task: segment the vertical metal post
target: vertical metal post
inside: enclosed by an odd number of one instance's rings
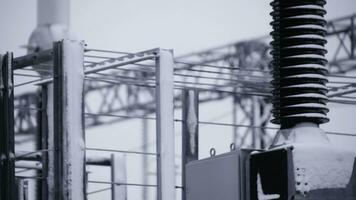
[[[29,199],[28,184],[28,180],[26,180],[22,183],[24,183],[23,186],[23,200],[28,200]]]
[[[41,91],[40,94],[40,105],[39,120],[38,118],[39,124],[39,139],[41,143],[41,148],[44,149],[51,149],[51,147],[49,147],[48,140],[48,136],[49,132],[48,125],[47,108],[48,102],[48,85],[42,85]],[[43,152],[42,153],[42,173],[41,177],[42,177],[41,183],[42,181],[41,190],[41,195],[43,200],[47,199],[48,200],[52,200],[54,199],[49,197],[48,173],[49,159],[48,160],[49,154],[53,154],[53,151],[45,151]]]
[[[13,81],[13,77],[12,62],[13,58],[12,53],[8,53],[5,55],[0,55],[0,200],[11,200],[15,199],[16,189],[14,163],[15,158],[14,149],[14,104]]]
[[[233,96],[232,104],[233,108],[232,115],[233,113],[232,119],[233,125],[236,125],[238,121],[237,108],[237,100],[238,100],[235,94]],[[233,126],[232,128],[233,130],[233,134],[232,136],[233,140],[232,142],[236,144],[237,143],[238,135],[238,128],[237,126]],[[233,90],[236,91],[236,89]]]
[[[253,109],[252,116],[252,135],[252,147],[255,148],[259,148],[261,147],[261,143],[262,137],[261,138],[260,128],[258,128],[261,124],[260,119],[261,113],[259,101],[258,97],[252,97],[252,111]]]
[[[199,130],[199,94],[197,90],[183,90],[183,97],[182,116],[183,120],[182,125],[182,185],[183,189],[182,194],[182,200],[186,200],[185,176],[186,175],[185,166],[190,161],[198,160],[199,148],[199,134],[198,136]]]
[[[148,125],[148,120],[146,119],[142,119],[142,151],[144,152],[148,152],[148,144],[147,146],[149,130]],[[143,184],[148,184],[148,164],[149,166],[148,157],[146,156],[142,156],[142,168]],[[148,198],[148,191],[147,187],[143,187],[142,190],[142,200],[147,200]]]
[[[350,33],[351,49],[351,58],[355,58],[355,45],[356,41],[355,30],[356,32],[355,28],[356,30],[355,21],[356,15],[353,15],[351,18],[351,28]]]
[[[37,107],[39,110],[39,112],[37,112],[37,121],[38,127],[37,125],[36,142],[36,148],[40,150],[43,149],[47,149],[47,119],[45,105],[47,105],[47,88],[43,85],[40,90],[37,91],[38,95],[37,99],[38,99]],[[47,162],[47,151],[43,151],[42,154],[41,161],[42,165],[42,169],[37,170],[37,176],[42,177],[41,179],[37,180],[36,185],[36,200],[38,200],[47,199],[47,195],[44,193],[47,193],[47,166],[46,168]]]
[[[23,179],[18,179],[16,180],[17,184],[17,198],[15,199],[20,200],[28,200],[28,181]]]
[[[55,195],[58,191],[59,183],[58,177],[60,177],[59,175],[55,175],[59,172],[55,172],[59,166],[54,165],[61,163],[57,159],[55,164],[55,158],[58,157],[60,152],[58,148],[56,148],[55,142],[60,140],[55,139],[54,128],[55,115],[54,114],[54,90],[53,83],[51,83],[43,86],[43,93],[46,97],[46,109],[43,118],[41,131],[47,130],[47,134],[45,134],[44,142],[46,146],[49,151],[45,152],[46,157],[42,158],[47,162],[43,166],[43,170],[46,170],[45,179],[46,177],[45,186],[47,189],[47,200],[55,200]],[[58,57],[60,52],[55,50],[55,45],[54,48],[54,62],[58,62],[56,64],[61,61],[55,59],[55,57]],[[55,74],[54,70],[53,68],[53,74]],[[55,106],[58,107],[58,105]]]
[[[85,174],[85,200],[88,200],[88,187],[89,173],[91,172],[86,171]]]
[[[54,121],[53,125],[54,135],[54,146],[55,150],[54,161],[54,174],[55,200],[84,200],[85,196],[85,147],[83,111],[83,88],[84,82],[83,59],[84,46],[82,42],[71,40],[62,40],[64,41],[54,43],[54,58],[53,105]]]
[[[127,200],[127,186],[123,184],[114,184],[117,183],[126,183],[127,181],[126,166],[126,160],[125,155],[119,154],[121,155],[115,154],[111,154],[111,179],[112,185],[111,194],[112,200]]]
[[[17,180],[16,178],[17,190],[17,194],[16,192],[17,198],[15,199],[19,200],[23,200],[23,179],[18,178]]]
[[[174,108],[174,65],[173,52],[170,50],[166,50],[160,49],[156,61],[156,113],[157,117],[156,124],[156,139],[158,156],[157,157],[157,200],[175,200],[175,156],[174,113],[173,114]]]
[[[54,50],[54,55],[53,62],[54,60],[53,73],[53,111],[52,109],[53,115],[53,122],[52,127],[48,127],[53,130],[53,140],[54,156],[53,161],[54,159],[53,172],[53,183],[54,189],[53,193],[54,197],[54,200],[60,200],[64,199],[62,195],[64,189],[63,182],[62,178],[64,174],[62,166],[63,166],[63,121],[63,114],[64,106],[62,101],[63,89],[63,74],[62,51],[62,42],[55,42],[53,52]]]

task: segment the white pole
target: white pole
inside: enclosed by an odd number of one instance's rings
[[[74,38],[73,34],[69,34],[70,3],[70,0],[37,0],[37,27],[32,33],[29,40],[28,45],[28,49],[29,53],[37,51],[49,49],[52,47],[52,43],[69,37]]]
[[[111,154],[111,181],[114,183],[127,183],[126,164],[126,158],[124,154]],[[121,184],[112,184],[112,200],[127,200],[127,187],[125,184],[119,185]]]
[[[62,52],[63,72],[64,79],[63,84],[63,103],[64,107],[63,114],[63,152],[64,161],[63,166],[64,178],[63,182],[64,186],[64,194],[68,196],[68,200],[85,200],[85,149],[84,130],[83,109],[84,74],[83,64],[84,52],[84,46],[83,42],[71,40],[63,40],[63,48]]]
[[[68,27],[69,23],[70,10],[69,7],[69,0],[38,0],[37,3],[37,25],[40,26],[46,26],[56,24]]]
[[[174,67],[173,52],[170,50],[166,50],[160,49],[159,52],[156,64],[156,113],[157,117],[156,126],[157,153],[159,154],[157,157],[157,200],[175,200],[175,162],[174,121],[174,90],[174,75],[173,77]]]

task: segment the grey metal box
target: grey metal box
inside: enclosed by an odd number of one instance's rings
[[[249,199],[249,194],[248,190],[249,182],[249,174],[247,166],[248,158],[251,150],[242,150],[238,149],[231,152],[208,158],[191,162],[186,165],[186,190],[187,200],[244,200]]]

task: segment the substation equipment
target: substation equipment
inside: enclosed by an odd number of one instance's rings
[[[267,199],[355,199],[355,155],[347,150],[332,148],[325,134],[317,125],[328,121],[326,101],[355,105],[355,101],[346,95],[355,93],[354,83],[332,88],[326,96],[327,72],[325,54],[325,37],[336,37],[339,42],[334,56],[328,63],[329,73],[335,77],[355,69],[355,14],[328,22],[323,19],[325,13],[323,0],[277,1],[272,2],[273,9],[272,38],[273,98],[269,91],[266,75],[270,68],[269,47],[263,39],[239,42],[179,57],[173,58],[169,50],[156,49],[112,57],[90,55],[95,61],[69,63],[68,49],[83,57],[96,50],[85,48],[79,40],[64,40],[53,45],[53,39],[58,40],[69,35],[67,28],[68,18],[57,13],[54,18],[39,17],[39,25],[29,42],[30,55],[15,58],[9,53],[1,57],[1,110],[7,111],[0,113],[1,139],[1,177],[0,181],[1,199],[17,199],[14,194],[27,194],[28,186],[26,181],[16,180],[14,169],[19,167],[35,169],[44,178],[52,176],[55,182],[38,181],[38,199],[49,199],[63,195],[86,198],[87,177],[82,165],[110,166],[112,170],[112,197],[126,193],[126,178],[115,172],[115,166],[123,166],[121,158],[84,158],[83,146],[68,142],[67,134],[74,131],[79,139],[85,134],[76,128],[68,129],[64,124],[65,118],[77,114],[69,112],[62,106],[71,101],[64,91],[68,88],[63,81],[69,65],[90,66],[83,71],[74,71],[73,76],[100,72],[111,65],[122,66],[131,64],[142,67],[133,69],[135,79],[144,81],[135,81],[122,78],[126,72],[115,73],[115,86],[98,84],[91,81],[83,90],[84,95],[96,95],[101,103],[97,113],[89,113],[92,107],[90,103],[77,98],[73,102],[83,104],[86,114],[92,117],[79,126],[83,129],[123,121],[130,117],[105,118],[124,113],[133,116],[145,116],[155,113],[156,99],[173,104],[167,106],[177,108],[183,108],[182,119],[173,119],[172,111],[161,105],[160,115],[170,116],[158,118],[160,131],[174,133],[169,129],[173,120],[182,122],[182,186],[174,186],[173,156],[168,159],[166,152],[153,153],[161,170],[157,180],[158,186],[145,184],[140,186],[159,187],[161,199],[174,199],[173,195],[179,188],[185,200],[210,199],[242,200]],[[199,104],[223,99],[233,97],[233,108],[243,110],[245,114],[241,120],[249,123],[239,124],[234,114],[234,142],[229,153],[215,156],[212,149],[210,158],[198,160],[199,148],[199,124],[224,125],[199,120]],[[151,85],[150,80],[165,81],[154,71],[146,70],[149,64],[140,62],[164,55],[169,66],[176,66],[168,75],[195,78],[191,83],[182,78],[171,84],[184,90],[182,94],[169,93],[169,98],[157,95],[150,89],[124,86],[123,82],[138,85],[155,86],[156,82]],[[15,70],[25,69],[35,64],[41,77],[39,83],[43,93],[29,92],[14,96],[13,87],[12,76],[18,76]],[[14,133],[18,135],[34,135],[45,140],[38,140],[38,151],[23,155],[14,155]],[[80,172],[80,190],[75,190],[76,195],[69,192],[73,184],[62,184],[71,179],[70,166]],[[273,112],[273,122],[282,125],[269,149],[265,149],[272,139],[265,129]],[[67,156],[57,149],[81,152],[79,165],[71,166],[64,162]],[[15,160],[37,161],[42,164],[34,166],[15,166]],[[48,138],[48,127],[59,127],[55,130],[58,139]],[[105,76],[87,78],[100,80],[107,83],[114,83]],[[173,145],[158,140],[159,150]],[[48,64],[53,67],[53,76],[48,78]],[[45,112],[52,112],[56,120],[49,119]],[[65,13],[69,6],[65,3],[59,9]],[[46,5],[38,8],[49,15]],[[343,49],[346,53],[346,57],[338,57]],[[204,78],[210,78],[215,82],[203,82]],[[39,115],[33,115],[29,110],[39,111]],[[117,104],[107,101],[110,95]],[[49,160],[48,155],[55,159],[56,164]],[[234,148],[249,145],[249,149]],[[48,95],[56,95],[48,102]],[[237,134],[246,127],[244,134]],[[162,62],[156,59],[156,67]],[[162,168],[162,162],[170,163]],[[252,135],[251,140],[246,139],[248,135]],[[271,113],[271,101],[274,109]],[[57,123],[51,125],[48,120]],[[54,84],[54,89],[47,86]],[[24,195],[18,198],[27,199]],[[207,74],[215,74],[211,78]]]
[[[326,87],[328,70],[326,66],[326,26],[324,6],[327,2],[323,0],[308,0],[294,1],[274,0],[271,4],[273,8],[271,15],[274,19],[271,24],[273,28],[271,45],[273,85],[272,98],[273,107],[272,112],[273,116],[272,123],[279,124],[280,127],[271,146],[266,150],[257,150],[240,149],[220,155],[186,164],[186,200],[193,200],[203,199],[208,200],[222,199],[227,200],[253,200],[270,199],[293,200],[322,200],[356,199],[356,157],[353,151],[332,146],[325,132],[318,126],[329,121],[326,115],[329,110],[326,105],[328,88]]]

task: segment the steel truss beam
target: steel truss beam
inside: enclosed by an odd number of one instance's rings
[[[195,88],[200,90],[200,103],[219,100],[235,96],[238,100],[236,104],[244,114],[240,119],[250,126],[253,120],[250,108],[252,95],[257,95],[262,108],[269,104],[269,96],[270,86],[266,83],[270,81],[269,69],[270,54],[266,38],[234,43],[187,55],[176,58],[175,85],[176,89]],[[155,73],[152,62],[136,63],[127,62],[130,68],[124,67],[113,70],[108,74],[95,74],[96,82],[94,78],[86,81],[85,92],[87,98],[85,108],[87,113],[100,114],[87,116],[86,127],[92,127],[128,119],[128,117],[117,118],[103,115],[115,114],[116,115],[145,116],[154,112],[155,108],[154,97],[154,91],[150,86]],[[353,15],[330,21],[327,26],[327,37],[330,45],[337,48],[329,49],[330,72],[335,75],[349,72],[356,69],[355,48],[355,15]],[[123,59],[134,59],[145,54],[145,52],[134,54],[127,54],[121,57],[113,56],[112,52],[101,52],[87,51],[86,56],[87,69],[98,66],[113,63]],[[15,132],[20,133],[32,133],[36,127],[36,116],[28,111],[19,110],[15,113],[16,117]],[[15,97],[15,107],[28,106],[36,106],[37,93],[27,93]],[[269,119],[268,111],[261,111],[259,125],[266,125]],[[342,97],[345,86],[333,87],[333,97]],[[249,133],[257,130],[251,129],[246,129],[244,134],[239,136],[239,143],[243,143]],[[178,91],[175,96],[175,107],[181,107],[182,95]],[[354,84],[348,87],[352,92]],[[263,128],[262,135],[266,132]],[[123,84],[112,84],[114,82]]]

